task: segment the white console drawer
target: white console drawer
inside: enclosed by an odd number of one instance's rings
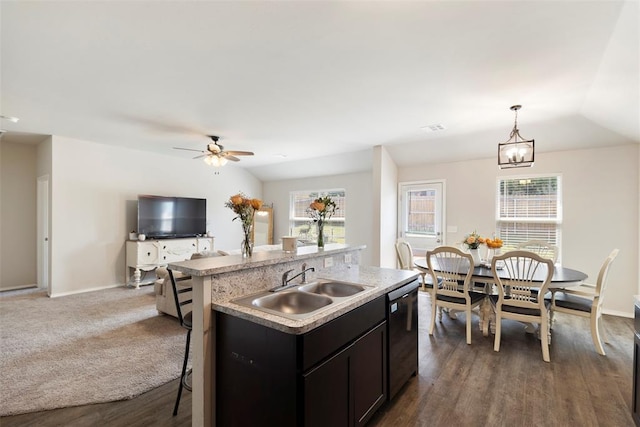
[[[189,259],[193,253],[197,252],[197,240],[195,239],[179,239],[163,241],[159,241],[160,249],[160,262],[165,263],[181,261]]]

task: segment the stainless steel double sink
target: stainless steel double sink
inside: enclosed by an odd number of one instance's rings
[[[275,292],[266,291],[232,300],[233,303],[291,319],[301,320],[317,313],[318,311],[357,296],[372,287],[326,279],[320,279],[308,284],[303,284],[284,290]]]

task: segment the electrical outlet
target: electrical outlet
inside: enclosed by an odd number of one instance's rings
[[[352,254],[350,253],[348,253],[344,255],[344,261],[347,265],[348,264],[352,262]]]
[[[325,268],[332,267],[333,265],[333,258],[331,257],[326,257],[328,258],[324,258],[324,266]]]

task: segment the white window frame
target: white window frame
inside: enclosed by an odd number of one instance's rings
[[[334,188],[330,189],[310,190],[300,190],[290,191],[289,200],[289,235],[299,237],[295,230],[296,227],[295,222],[308,222],[310,227],[309,238],[308,243],[315,243],[317,236],[316,228],[312,218],[305,213],[304,216],[295,216],[295,196],[302,195],[315,198],[322,197],[336,193],[344,193],[344,197],[342,203],[335,200],[339,208],[332,217],[326,220],[324,233],[325,237],[325,243],[346,243],[347,235],[347,221],[346,217],[347,203],[347,192],[345,188]],[[343,231],[343,237],[335,241],[331,241],[331,235],[328,235],[328,230],[333,225],[342,224]]]
[[[500,231],[504,223],[534,224],[556,224],[556,241],[551,243],[558,247],[559,253],[561,253],[562,239],[563,203],[563,196],[562,175],[557,173],[550,173],[548,174],[522,175],[523,176],[501,176],[497,178],[496,185],[496,229],[500,238],[505,239],[505,250],[513,250],[518,242],[509,242],[508,236],[501,235]],[[556,216],[551,218],[510,217],[500,217],[501,207],[501,200],[500,189],[502,181],[519,181],[526,180],[539,179],[541,178],[555,178],[557,181],[556,212]],[[532,235],[531,239],[535,239]]]

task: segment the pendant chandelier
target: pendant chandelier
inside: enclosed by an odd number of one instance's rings
[[[519,130],[517,126],[517,118],[518,110],[523,107],[520,105],[515,105],[509,108],[515,112],[515,122],[508,141],[499,144],[498,151],[498,164],[501,169],[524,167],[529,167],[533,165],[534,161],[534,139],[526,140],[519,134]]]

